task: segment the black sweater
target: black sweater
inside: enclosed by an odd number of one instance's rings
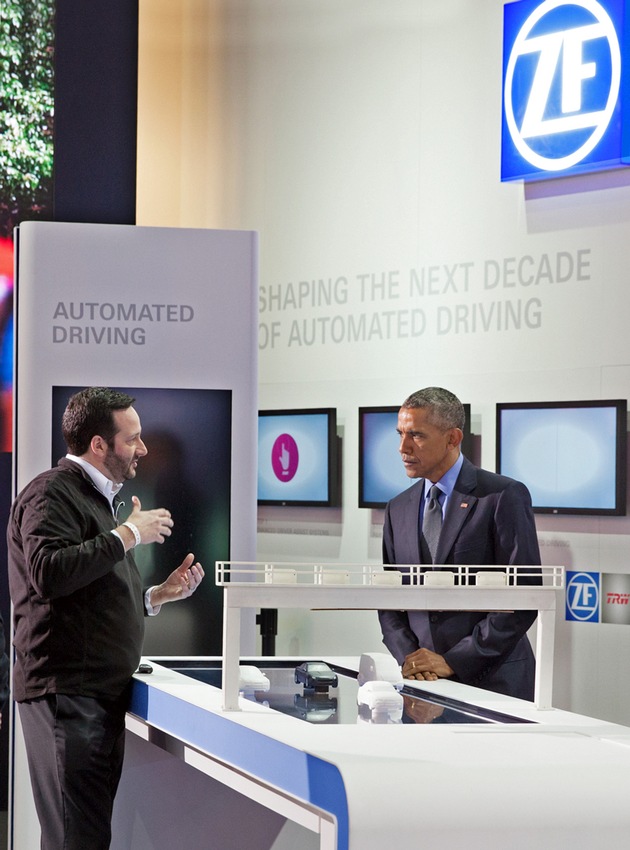
[[[13,681],[13,697],[20,701],[51,693],[77,694],[91,697],[116,698],[121,694],[138,665],[144,633],[144,609],[141,579],[131,551],[125,554],[122,541],[110,531],[117,525],[108,502],[77,463],[62,458],[57,467],[41,474],[25,487],[13,503],[7,532],[10,592],[14,608],[14,643],[16,654]]]

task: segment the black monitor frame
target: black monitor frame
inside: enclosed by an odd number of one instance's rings
[[[626,512],[627,448],[627,399],[611,399],[606,400],[591,400],[496,403],[496,471],[508,475],[503,458],[504,432],[505,427],[502,416],[505,411],[514,410],[561,410],[599,408],[612,408],[615,412],[615,432],[614,457],[615,473],[613,503],[612,507],[582,506],[562,504],[552,505],[539,505],[533,495],[533,508],[535,513],[545,514],[564,515],[624,516]]]
[[[366,448],[364,438],[364,420],[366,416],[377,414],[397,414],[400,409],[400,405],[381,405],[379,406],[363,406],[359,408],[358,415],[359,442],[358,465],[359,490],[358,499],[359,508],[383,509],[386,505],[387,501],[368,498],[365,492],[365,486]],[[471,407],[470,403],[464,403],[465,419],[464,435],[461,446],[463,454],[470,459],[472,454]],[[402,460],[397,459],[402,469]],[[392,497],[398,494],[392,493]],[[414,482],[410,481],[409,486]]]
[[[336,408],[286,408],[288,409],[258,410],[259,425],[261,418],[269,417],[283,417],[288,419],[292,417],[315,416],[326,416],[326,456],[323,462],[327,471],[327,491],[324,499],[314,498],[257,498],[257,505],[321,507],[335,507],[340,504],[341,490],[340,457],[340,440],[337,435]]]

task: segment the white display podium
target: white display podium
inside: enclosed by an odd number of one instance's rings
[[[136,676],[133,708],[128,717],[128,751],[115,809],[113,850],[168,850],[174,842],[200,850],[207,848],[263,850],[379,850],[390,845],[429,846],[437,842],[451,850],[528,850],[535,845],[550,850],[590,848],[597,842],[609,850],[625,850],[630,822],[630,729],[555,709],[540,710],[530,703],[443,680],[408,687],[470,705],[472,711],[509,716],[512,722],[464,723],[317,725],[289,716],[240,696],[238,711],[223,709],[222,689],[195,681],[148,658],[155,671],[149,676]],[[292,843],[281,843],[284,820],[303,831]],[[324,658],[330,664],[358,670],[359,658]],[[249,659],[246,663],[263,665],[268,659]]]
[[[541,586],[516,585],[504,567],[505,579],[480,579],[473,586],[465,571],[455,573],[457,584],[395,586],[376,576],[380,568],[324,567],[297,565],[219,564],[217,574],[225,595],[225,638],[223,659],[147,659],[155,670],[150,676],[136,676],[128,729],[130,746],[115,814],[113,850],[167,850],[176,823],[177,842],[197,848],[265,850],[377,850],[389,846],[431,846],[438,842],[451,850],[528,850],[535,845],[550,850],[590,848],[597,842],[610,850],[625,850],[630,822],[630,728],[554,709],[550,704],[553,610],[564,579],[562,568],[543,567]],[[445,680],[407,683],[408,691],[469,708],[470,718],[448,724],[429,720],[395,723],[309,723],[238,693],[239,664],[282,664],[283,658],[238,658],[238,627],[240,606],[332,608],[410,607],[494,609],[534,608],[543,613],[537,644],[544,668],[536,683],[538,705]],[[223,668],[222,684],[213,686],[172,668],[178,664]],[[352,681],[360,658],[323,658]],[[298,824],[302,835],[285,840],[277,821]],[[289,666],[306,659],[284,659]],[[172,799],[184,788],[184,800]]]

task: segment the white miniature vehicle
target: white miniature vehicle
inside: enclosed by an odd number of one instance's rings
[[[357,697],[357,701],[359,705],[363,705],[370,709],[373,715],[378,714],[402,715],[403,705],[403,697],[394,687],[391,683],[382,681],[369,681],[359,687]]]
[[[268,677],[259,670],[256,666],[248,665],[241,665],[239,668],[239,691],[245,693],[251,693],[260,691],[265,692],[270,691],[270,681]]]
[[[396,689],[401,689],[404,685],[401,669],[392,655],[388,653],[375,653],[363,653],[360,658],[359,671],[357,678],[358,684],[361,686],[370,681],[382,681],[391,683]]]

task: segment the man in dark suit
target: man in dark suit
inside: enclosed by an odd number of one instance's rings
[[[407,397],[399,412],[400,454],[408,476],[419,482],[390,501],[385,509],[382,556],[386,565],[434,564],[430,569],[452,565],[540,565],[540,558],[530,494],[521,482],[478,468],[461,454],[465,410],[455,395],[441,388],[429,387]],[[403,677],[420,680],[446,678],[528,700],[533,700],[535,661],[526,633],[536,618],[536,611],[524,611],[489,613],[461,611],[378,611],[384,643],[402,667]],[[434,535],[426,526],[430,514],[438,517],[437,547],[432,557],[427,539]],[[523,577],[523,582],[539,583],[538,576]]]

